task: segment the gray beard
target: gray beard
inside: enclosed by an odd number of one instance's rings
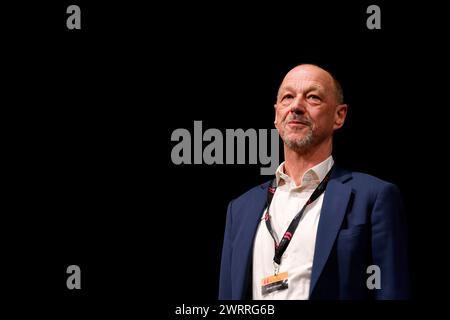
[[[287,146],[287,147],[296,152],[301,153],[306,153],[310,148],[313,144],[313,133],[311,129],[310,129],[306,135],[306,136],[300,139],[290,139],[286,137],[282,137],[282,139]]]

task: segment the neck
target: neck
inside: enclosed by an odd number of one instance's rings
[[[295,151],[289,148],[285,144],[284,149],[284,154],[285,158],[284,169],[285,173],[291,177],[294,181],[296,185],[300,185],[302,176],[305,172],[311,168],[327,159],[331,154],[332,148],[332,144],[330,140],[329,142],[322,145],[317,148],[313,148],[305,152],[301,152]]]

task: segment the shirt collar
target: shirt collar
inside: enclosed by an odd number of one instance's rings
[[[334,164],[334,160],[331,155],[328,158],[316,165],[309,169],[303,174],[301,182],[301,186],[307,185],[313,182],[320,183],[324,178],[333,165]],[[296,185],[295,184],[292,179],[284,171],[284,167],[285,161],[278,166],[275,174],[276,178],[277,185],[283,184],[284,183]]]

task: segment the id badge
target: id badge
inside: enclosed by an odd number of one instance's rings
[[[288,288],[288,272],[285,272],[274,275],[262,279],[261,286],[261,292],[263,296],[276,291],[280,291]]]

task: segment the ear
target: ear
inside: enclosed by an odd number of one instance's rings
[[[348,108],[349,107],[345,104],[339,104],[341,105],[337,105],[336,108],[334,124],[333,128],[334,130],[338,129],[342,127],[345,121]]]

